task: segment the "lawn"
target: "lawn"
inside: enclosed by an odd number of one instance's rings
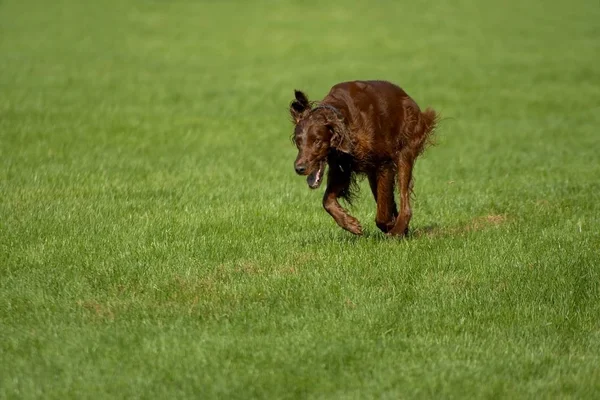
[[[76,1],[0,0],[0,399],[203,398],[332,399],[353,398],[598,398],[600,394],[600,8],[597,1],[338,1]],[[295,154],[288,108],[294,89],[303,89],[314,101],[323,97],[334,83],[355,79],[388,79],[402,86],[422,107],[431,106],[443,115],[436,142],[417,163],[411,236],[404,240],[386,238],[375,226],[375,205],[365,181],[359,198],[350,209],[366,230],[361,238],[340,229],[321,207],[322,188],[313,192],[293,170]]]

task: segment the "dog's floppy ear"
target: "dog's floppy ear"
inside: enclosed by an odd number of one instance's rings
[[[295,124],[301,120],[305,113],[311,109],[310,103],[307,96],[301,91],[295,90],[295,100],[291,102],[290,107],[290,113]]]
[[[328,120],[328,126],[332,133],[330,142],[330,146],[338,151],[349,154],[352,152],[352,141],[351,141],[348,129],[344,121],[337,118]]]

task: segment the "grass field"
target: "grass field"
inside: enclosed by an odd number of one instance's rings
[[[0,5],[0,398],[271,398],[600,398],[600,7],[597,1],[340,1],[61,1],[1,0]],[[437,142],[417,164],[412,234],[407,240],[387,239],[374,225],[375,206],[365,181],[351,212],[361,220],[366,234],[359,239],[340,229],[321,207],[322,189],[312,192],[292,168],[295,154],[287,108],[296,87],[318,100],[337,82],[354,79],[389,79],[399,84],[423,106],[431,106],[443,114]]]

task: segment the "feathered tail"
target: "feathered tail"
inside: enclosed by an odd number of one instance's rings
[[[418,154],[422,154],[429,145],[435,145],[434,134],[438,123],[440,118],[439,114],[434,110],[432,108],[428,107],[425,111],[421,112],[416,131],[420,133],[418,136],[420,139],[420,143],[419,147]]]

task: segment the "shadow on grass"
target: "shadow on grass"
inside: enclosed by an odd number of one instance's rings
[[[437,224],[433,224],[417,228],[408,235],[414,239],[424,237],[441,237],[460,236],[472,232],[476,232],[500,225],[504,223],[508,220],[506,215],[489,215],[477,217],[463,224],[452,226],[441,226]]]
[[[481,231],[498,226],[507,222],[507,216],[503,215],[488,215],[474,218],[467,222],[452,226],[443,226],[436,223],[416,228],[411,230],[406,238],[391,237],[378,230],[367,230],[360,236],[348,235],[343,238],[345,242],[354,243],[364,239],[374,240],[375,241],[414,240],[425,237],[437,238],[461,236],[468,233]]]

